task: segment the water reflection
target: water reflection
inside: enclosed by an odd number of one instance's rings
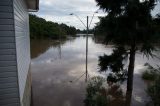
[[[32,76],[33,92],[33,105],[36,106],[54,106],[52,105],[59,106],[85,106],[84,101],[86,94],[86,89],[85,76],[81,77],[85,72],[85,51],[86,51],[85,47],[86,41],[85,37],[78,37],[74,39],[69,39],[65,41],[59,45],[60,43],[56,41],[46,40],[33,40],[31,43],[32,62],[31,63]],[[145,106],[145,104],[149,99],[145,91],[146,86],[145,82],[141,79],[141,73],[144,69],[143,64],[147,61],[152,64],[160,62],[158,61],[160,60],[152,59],[149,60],[145,58],[144,59],[142,54],[137,54],[136,57],[136,62],[134,78],[134,86],[133,91],[132,100],[131,104],[134,106]],[[107,46],[100,44],[95,43],[93,39],[90,36],[89,41],[88,70],[89,76],[90,78],[96,76],[106,77],[107,73],[99,73],[98,70],[98,57],[103,55],[105,53],[109,55],[110,54],[111,54],[113,49],[111,45]],[[121,91],[126,91],[126,82],[125,82],[119,87],[123,90]]]
[[[56,48],[57,48],[59,53],[58,52],[60,58],[61,56],[61,46],[67,42],[65,41],[69,41],[72,42],[75,38],[76,37],[72,37],[68,39],[54,40],[50,40],[36,39],[33,40],[32,38],[31,43],[31,57],[32,59],[37,57],[41,54],[42,54],[50,48],[53,48],[51,47]]]

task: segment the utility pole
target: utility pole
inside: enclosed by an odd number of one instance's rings
[[[87,30],[86,37],[86,71],[80,78],[84,75],[86,74],[86,79],[85,80],[87,83],[88,79],[88,74],[89,76],[88,71],[88,41],[89,29],[95,14],[96,13],[98,13],[98,11],[94,12],[94,13],[90,22],[90,25],[89,22],[89,16],[87,16],[87,27],[85,24],[79,17],[78,15],[72,13],[68,15],[72,15],[76,16],[77,19],[84,25]]]
[[[89,27],[88,22],[89,18],[88,20],[89,17],[87,15],[87,28],[86,41],[86,81],[87,83],[88,75],[88,39]]]

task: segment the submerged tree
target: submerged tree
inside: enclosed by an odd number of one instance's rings
[[[125,74],[121,74],[126,72],[127,80],[127,92],[128,92],[132,93],[133,85],[133,77],[135,62],[135,55],[138,50],[148,57],[151,55],[152,57],[152,53],[154,49],[153,44],[152,44],[155,39],[155,31],[152,18],[151,13],[155,6],[156,0],[96,0],[98,6],[105,11],[108,15],[100,20],[100,24],[99,22],[98,27],[101,31],[104,31],[106,36],[105,42],[108,43],[110,42],[114,44],[116,49],[113,52],[110,56],[105,55],[100,57],[100,61],[99,66],[100,64],[101,71],[107,71],[105,70],[110,69],[117,74],[115,74],[115,79],[111,79],[114,80],[119,80],[116,78],[121,78],[120,77],[124,78]],[[124,62],[125,59],[128,59],[128,66],[125,70],[124,67],[125,66]]]

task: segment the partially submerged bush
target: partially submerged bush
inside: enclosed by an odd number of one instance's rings
[[[105,91],[105,87],[104,89],[103,84],[105,81],[106,80],[100,77],[93,77],[88,84],[87,88],[86,91],[87,89],[86,99],[84,101],[86,106],[107,106],[107,97]]]
[[[148,94],[151,98],[154,105],[155,106],[160,106],[160,68],[158,65],[157,68],[155,68],[149,64],[147,63],[144,65],[148,67],[148,69],[142,74],[142,78],[146,80],[150,80],[153,81],[152,84],[149,85],[147,89],[147,92]]]
[[[86,91],[87,89],[86,99],[84,100],[85,104],[85,106],[115,106],[120,105],[124,106],[125,100],[124,100],[125,98],[123,94],[122,89],[121,90],[120,85],[113,83],[115,84],[107,84],[107,79],[105,79],[101,77],[94,77],[89,81]]]
[[[148,70],[147,70],[142,73],[142,77],[145,81],[146,80],[154,81],[156,77],[157,76],[155,72]]]
[[[154,106],[160,106],[160,74],[157,79],[154,81],[153,85],[150,85],[147,90],[147,92],[151,98],[153,102]]]
[[[147,70],[142,73],[142,77],[144,80],[148,80],[153,81],[157,78],[157,74],[158,76],[160,69],[158,65],[157,67],[159,68],[154,68],[154,67],[147,63],[144,65],[147,66]]]

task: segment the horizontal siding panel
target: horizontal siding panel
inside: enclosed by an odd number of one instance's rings
[[[9,94],[18,92],[18,88],[8,88],[4,89],[0,89],[0,94],[4,95],[5,94]]]
[[[20,99],[22,100],[24,93],[25,86],[29,67],[30,63],[30,53],[29,36],[29,22],[28,11],[26,7],[26,5],[23,0],[14,0],[14,15],[15,31],[16,47],[17,57],[18,79],[19,83]]]
[[[13,19],[0,19],[0,25],[13,25],[14,22]]]
[[[15,14],[14,15],[15,21],[19,21],[20,23],[24,24],[25,20],[21,17],[23,16],[16,15],[19,13],[16,14],[16,11],[14,12]]]
[[[15,21],[17,21],[23,25],[24,20],[20,18],[20,17],[15,14]],[[15,22],[15,23],[17,23]]]
[[[3,36],[7,37],[14,36],[14,31],[0,31],[0,37],[4,37]],[[0,18],[0,20],[1,20],[1,19]]]
[[[15,43],[0,43],[0,49],[15,49]]]
[[[21,16],[22,16],[24,20],[27,14],[25,13],[27,12],[28,14],[28,11],[26,11],[28,9],[25,10],[24,7],[25,7],[23,3],[22,2],[21,0],[19,3],[19,0],[14,0],[15,4],[14,7],[15,11],[17,11],[20,15]],[[26,6],[26,8],[27,8],[27,7]]]
[[[14,30],[14,26],[12,25],[0,25],[0,31],[13,31]]]
[[[24,31],[23,27],[17,26],[15,26],[15,30],[20,31],[20,32]]]
[[[20,106],[19,91],[18,79],[17,66],[16,53],[15,36],[14,19],[13,6],[13,2],[16,0],[0,0],[0,106]]]
[[[0,19],[4,19],[9,18],[9,19],[13,18],[13,13],[0,13]]]
[[[13,88],[17,88],[18,86],[17,82],[13,82],[15,83],[3,83],[1,84],[0,82],[0,89]]]
[[[26,36],[25,38],[26,35],[22,35],[23,32],[20,33],[19,31],[16,35],[16,40],[17,38],[16,42],[17,40],[16,44],[19,45],[17,44],[22,44],[22,42],[27,42],[25,40]]]
[[[17,77],[8,77],[4,78],[0,78],[0,82],[1,84],[4,83],[8,83],[17,82]]]
[[[3,105],[0,106],[20,106],[20,104],[18,103],[12,103],[11,104]]]
[[[12,93],[8,94],[1,94],[0,96],[0,100],[3,100],[13,98],[18,98],[18,93]]]
[[[23,29],[23,31],[16,31],[15,33],[17,38],[17,35],[24,36],[24,37],[27,36],[23,33],[26,33]]]
[[[12,98],[10,99],[0,100],[0,106],[6,106],[8,103],[8,105],[14,103],[12,104],[17,103],[19,102],[19,98]]]
[[[12,0],[0,0],[0,6],[11,6],[12,4]]]
[[[14,49],[0,49],[0,55],[15,55],[16,54],[16,50]]]
[[[0,12],[13,12],[13,10],[11,6],[1,6],[0,4]]]
[[[11,60],[13,61],[0,61],[0,67],[5,67],[12,66],[16,66],[17,65],[16,61]],[[0,72],[0,74],[1,74],[1,73]]]
[[[10,43],[14,43],[15,41],[15,37],[0,37],[0,43],[7,43],[5,42]]]
[[[23,30],[27,30],[27,26],[21,22],[16,20],[15,21],[15,26],[22,27],[23,27]]]
[[[14,55],[0,55],[0,61],[11,61],[16,60],[16,56]]]
[[[13,0],[0,0],[2,2],[11,2]]]
[[[16,7],[14,13],[15,19],[18,19],[24,22],[25,22],[26,17],[24,17],[23,13],[22,13],[19,11],[18,10]]]
[[[6,72],[16,72],[17,68],[16,66],[10,66],[6,67],[0,67],[0,71],[1,73]]]
[[[0,78],[15,77],[17,77],[17,73],[13,72],[0,72]]]

